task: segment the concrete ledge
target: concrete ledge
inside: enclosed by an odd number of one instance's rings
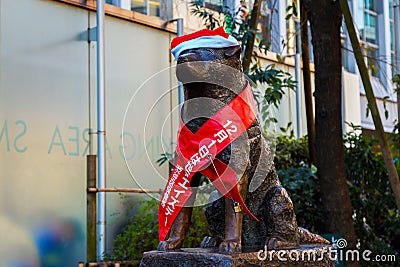
[[[184,248],[179,251],[167,252],[153,251],[145,252],[141,262],[140,267],[184,267],[188,266],[192,267],[197,266],[223,267],[256,266],[319,266],[327,267],[334,266],[334,262],[329,257],[329,250],[333,248],[328,245],[311,244],[309,245],[301,245],[300,249],[284,250],[271,250],[266,253],[250,252],[241,253],[229,255],[217,253],[216,249]]]

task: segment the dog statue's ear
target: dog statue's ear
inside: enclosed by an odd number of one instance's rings
[[[232,57],[233,56],[237,56],[239,59],[241,52],[241,46],[240,45],[236,46],[228,47],[224,49],[225,51],[224,53],[226,58]]]

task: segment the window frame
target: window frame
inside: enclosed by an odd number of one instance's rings
[[[390,34],[390,58],[391,64],[392,76],[397,73],[397,68],[395,60],[396,53],[395,50],[395,41],[394,22],[394,5],[393,7],[394,2],[393,1],[389,1],[389,14]]]

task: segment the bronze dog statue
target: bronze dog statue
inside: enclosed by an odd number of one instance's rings
[[[260,220],[259,222],[236,212],[233,201],[223,197],[216,197],[219,193],[213,193],[214,200],[206,209],[206,216],[212,237],[205,237],[202,243],[202,247],[212,247],[219,246],[219,251],[223,253],[230,253],[241,252],[242,246],[251,249],[259,249],[265,246],[269,249],[280,249],[297,248],[300,243],[330,243],[321,237],[298,227],[292,202],[286,191],[281,185],[275,170],[270,149],[261,131],[259,123],[256,119],[246,132],[245,137],[234,142],[217,155],[217,158],[230,166],[236,171],[239,191],[247,206]],[[182,109],[182,119],[188,129],[195,133],[207,120],[210,116],[204,116],[204,110],[212,114],[218,111],[221,107],[218,103],[225,105],[231,101],[246,87],[248,82],[242,72],[242,66],[240,58],[242,48],[239,45],[221,48],[192,48],[181,52],[177,60],[177,77],[184,85],[184,93],[185,103]],[[187,204],[183,207],[173,223],[168,240],[159,243],[158,250],[165,251],[181,248],[190,224],[192,209],[191,205],[196,197],[196,189]],[[198,188],[201,174],[197,172],[193,177],[190,185]],[[190,101],[204,98],[217,100],[205,105]],[[233,157],[236,155],[246,155],[246,157]]]

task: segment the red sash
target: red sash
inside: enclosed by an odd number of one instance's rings
[[[252,124],[256,118],[256,110],[253,96],[249,85],[227,105],[222,108],[203,124],[196,133],[192,133],[181,121],[176,152],[177,156],[174,168],[171,173],[160,202],[158,217],[159,231],[159,237],[160,241],[164,240],[168,233],[177,215],[191,195],[192,191],[190,187],[190,182],[192,177],[196,172],[200,172],[211,180],[214,186],[226,197],[230,198],[239,203],[243,210],[250,216],[257,221],[259,220],[249,211],[239,193],[236,178],[236,174],[233,169],[215,157],[219,153],[248,129]],[[204,168],[212,160],[214,164]]]

